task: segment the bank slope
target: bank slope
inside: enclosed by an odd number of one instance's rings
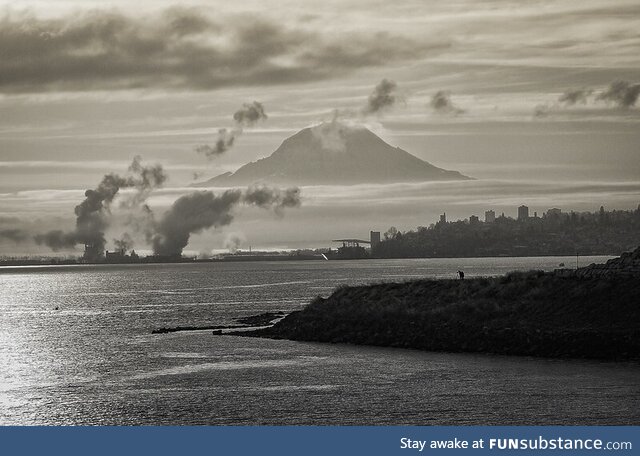
[[[306,341],[360,344],[454,352],[482,352],[513,355],[590,358],[614,360],[640,359],[640,279],[620,276],[587,278],[581,277],[562,277],[554,273],[535,272],[512,273],[502,277],[459,280],[425,280],[338,288],[328,299],[317,298],[303,310],[291,314],[272,327],[241,335]]]

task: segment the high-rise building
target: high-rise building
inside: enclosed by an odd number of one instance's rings
[[[479,219],[478,216],[474,215],[471,215],[469,218],[469,223],[472,225],[478,224],[479,223]]]
[[[519,207],[518,208],[518,220],[525,220],[529,218],[529,209],[527,206],[523,205]]]
[[[370,231],[370,239],[371,247],[373,248],[379,244],[381,240],[381,235],[379,231]]]
[[[446,213],[442,213],[444,214],[440,215],[440,219],[439,222],[443,224],[447,223],[446,222]]]
[[[496,216],[494,211],[492,210],[488,210],[490,211],[485,211],[485,223],[494,223],[495,221]]]

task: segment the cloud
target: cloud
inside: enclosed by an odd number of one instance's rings
[[[324,122],[318,125],[311,127],[310,130],[313,137],[320,142],[323,149],[338,152],[344,152],[346,149],[346,143],[345,134],[349,129],[354,127],[350,126],[343,121],[339,121],[336,116],[331,122]]]
[[[386,79],[382,79],[380,83],[376,85],[373,91],[368,97],[367,104],[363,111],[366,114],[372,114],[380,112],[393,106],[396,102],[398,98],[394,93],[397,89],[397,85],[395,81]]]
[[[451,115],[456,116],[465,112],[464,110],[459,108],[452,102],[450,92],[441,90],[434,94],[430,101],[429,105],[435,113],[443,115]]]
[[[322,80],[335,77],[357,69],[410,59],[446,48],[449,42],[424,43],[388,33],[345,31],[328,35],[307,27],[289,27],[280,22],[243,15],[212,17],[198,9],[173,7],[159,14],[143,17],[130,16],[111,10],[95,10],[53,18],[39,18],[30,13],[6,13],[0,20],[0,92],[6,93],[51,91],[55,90],[76,91],[150,88],[208,90],[224,87],[248,85],[269,85]]]
[[[640,83],[633,84],[623,80],[619,80],[611,83],[607,89],[598,95],[597,99],[602,100],[608,103],[612,103],[622,108],[629,108],[634,107],[640,95]]]
[[[383,78],[375,87],[367,99],[366,105],[360,109],[344,108],[342,109],[334,108],[332,112],[332,118],[329,122],[324,121],[319,124],[312,126],[310,130],[314,138],[321,142],[322,149],[338,152],[344,152],[346,149],[346,143],[345,134],[350,130],[367,128],[371,128],[370,122],[371,116],[375,114],[379,115],[392,107],[399,101],[405,99],[401,96],[396,94],[398,86],[395,81]]]

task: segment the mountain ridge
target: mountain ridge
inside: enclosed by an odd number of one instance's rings
[[[391,183],[454,180],[468,180],[473,179],[458,172],[439,168],[397,147],[393,147],[366,128],[350,126],[339,122],[331,122],[305,128],[284,140],[280,146],[269,156],[244,165],[233,172],[227,172],[201,183],[192,184],[196,187],[229,186],[259,184],[327,185],[344,185],[368,183]]]

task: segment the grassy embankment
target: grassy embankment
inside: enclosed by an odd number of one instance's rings
[[[597,278],[558,277],[551,273],[533,271],[528,273],[512,273],[502,277],[459,280],[427,280],[337,288],[329,298],[317,298],[303,310],[294,312],[272,327],[238,335],[322,342],[361,344],[454,352],[482,352],[515,355],[591,358],[618,360],[640,359],[640,279],[619,277]]]

